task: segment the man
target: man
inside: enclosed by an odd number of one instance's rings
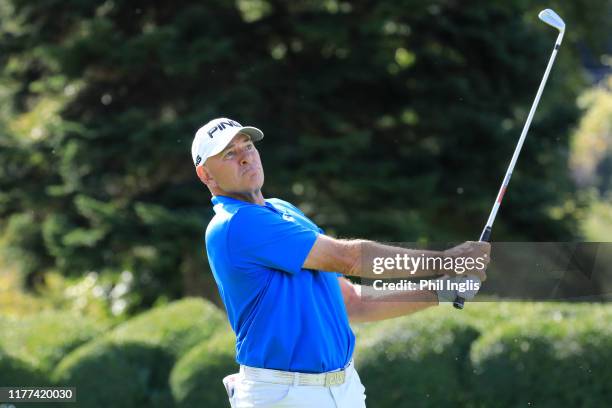
[[[192,146],[192,155],[198,177],[211,191],[215,214],[206,231],[206,244],[209,261],[232,328],[236,335],[237,362],[241,365],[239,375],[225,377],[224,381],[232,407],[342,407],[353,408],[365,406],[365,390],[352,363],[355,340],[349,322],[373,321],[405,315],[455,298],[457,291],[452,289],[395,291],[377,296],[362,294],[361,288],[342,276],[379,277],[372,269],[371,259],[394,259],[400,257],[444,257],[452,259],[467,257],[486,259],[484,268],[470,270],[468,280],[477,283],[486,278],[484,270],[488,261],[489,244],[469,242],[443,252],[403,249],[363,240],[342,240],[327,236],[295,206],[279,199],[264,199],[261,190],[265,179],[259,154],[254,144],[265,136],[255,127],[244,127],[230,118],[213,119],[197,131]],[[433,273],[422,268],[408,273],[399,266],[390,268],[388,276],[424,276]],[[448,281],[458,281],[453,270],[445,270]],[[467,299],[474,297],[477,288],[460,294]]]

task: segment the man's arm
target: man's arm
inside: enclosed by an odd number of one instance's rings
[[[440,264],[432,261],[436,258],[453,257],[460,257],[485,258],[485,267],[489,259],[490,244],[481,242],[467,242],[451,249],[446,251],[435,251],[416,249],[409,249],[391,246],[365,240],[344,240],[336,239],[321,234],[317,238],[302,267],[309,269],[338,272],[345,275],[378,279],[406,277],[421,277],[445,274],[452,276],[456,273],[452,270],[441,270],[436,267]],[[376,258],[396,260],[399,256],[401,262],[391,262],[398,267],[384,269],[381,273],[375,273],[373,267]],[[474,275],[484,282],[487,278],[484,270],[474,269],[464,272],[468,275]],[[411,258],[411,261],[421,261],[415,269],[413,262],[407,262],[406,257]],[[426,259],[430,260],[429,267],[424,267]],[[386,265],[379,265],[381,268]]]
[[[432,306],[438,305],[438,297],[434,291],[408,291],[386,292],[374,298],[370,298],[366,295],[362,294],[362,286],[351,283],[348,279],[339,276],[338,279],[349,319],[351,323],[375,321],[398,317],[416,312]]]

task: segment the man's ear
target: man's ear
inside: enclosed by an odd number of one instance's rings
[[[216,183],[214,179],[210,173],[205,167],[204,165],[199,165],[201,166],[196,167],[196,172],[200,180],[205,184],[210,187],[212,186],[216,186]]]

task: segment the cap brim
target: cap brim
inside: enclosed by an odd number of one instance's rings
[[[253,142],[256,142],[264,138],[264,133],[259,129],[254,127],[248,126],[238,128],[236,132],[227,136],[226,140],[223,141],[223,143],[219,143],[217,147],[211,151],[206,159],[202,161],[201,166],[205,163],[208,158],[216,155],[223,151],[227,146],[234,138],[234,137],[240,133],[248,134]]]
[[[240,129],[236,134],[239,133],[244,133],[250,136],[252,141],[256,142],[257,141],[261,140],[264,136],[263,132],[259,129],[255,127],[249,126],[245,126]]]

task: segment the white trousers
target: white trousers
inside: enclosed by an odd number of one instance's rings
[[[341,385],[328,387],[320,386],[286,385],[260,381],[247,380],[240,374],[235,374],[230,400],[231,408],[345,408],[365,408],[365,388],[362,384],[357,372],[352,365],[346,370],[346,381]]]

